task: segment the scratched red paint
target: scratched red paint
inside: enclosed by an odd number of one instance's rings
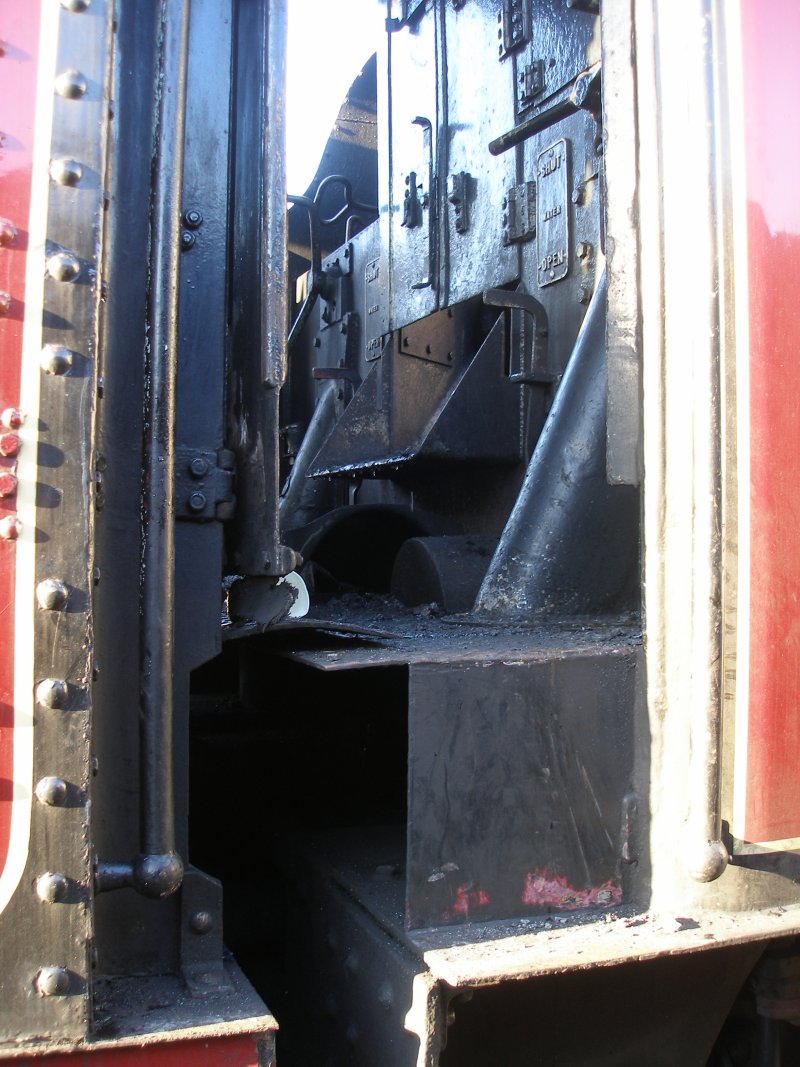
[[[798,411],[800,328],[796,297],[800,283],[800,211],[796,191],[796,176],[800,167],[800,126],[795,108],[783,104],[796,99],[800,86],[797,46],[800,35],[800,7],[795,0],[743,0],[742,23],[748,238],[748,273],[750,332],[750,452],[751,549],[750,668],[745,826],[737,832],[751,842],[779,840],[800,836],[800,715],[800,536],[800,421]]]
[[[482,888],[474,889],[465,884],[456,889],[455,898],[452,908],[446,911],[443,916],[443,921],[449,921],[458,917],[469,919],[471,913],[490,904],[490,897]]]
[[[136,1067],[141,1064],[150,1067],[257,1067],[265,1062],[258,1048],[260,1035],[236,1035],[219,1038],[160,1042],[129,1047],[104,1048],[79,1050],[69,1054],[59,1053],[48,1055],[31,1055],[23,1061],[30,1064],[39,1064],[43,1067]]]
[[[535,870],[526,875],[521,902],[530,906],[553,905],[569,910],[594,906],[608,906],[620,904],[622,897],[622,888],[610,879],[599,886],[580,889],[571,886],[565,877],[557,874],[550,874],[546,867],[543,871]]]
[[[10,303],[6,312],[0,316],[0,410],[19,407],[26,252],[30,203],[36,80],[36,57],[38,50],[40,2],[6,3],[3,10],[3,53],[0,58],[0,185],[2,192],[0,215],[13,225],[16,235],[8,244],[0,246],[0,292],[10,295]],[[0,872],[6,861],[9,841],[14,771],[13,767],[15,544],[13,540],[0,540]],[[15,512],[15,499],[14,495],[0,499],[0,519]],[[0,456],[0,470],[14,467],[15,458]]]

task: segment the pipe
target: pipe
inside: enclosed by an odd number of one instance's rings
[[[150,222],[149,331],[146,358],[142,504],[142,540],[140,597],[140,795],[141,811],[140,852],[131,864],[99,864],[95,890],[100,891],[130,886],[147,897],[162,898],[176,892],[183,880],[183,863],[176,850],[173,749],[173,699],[175,596],[174,507],[176,395],[178,352],[179,269],[190,0],[162,0],[159,11],[161,51],[156,96],[155,160]]]
[[[600,65],[596,64],[577,76],[569,93],[566,97],[548,106],[542,111],[491,141],[488,147],[491,154],[496,156],[504,153],[519,144],[581,110],[593,110],[599,106]]]
[[[285,0],[273,0],[267,7],[266,75],[265,102],[266,119],[263,163],[264,209],[260,217],[261,269],[261,335],[262,383],[267,388],[280,389],[285,381],[287,370],[287,346],[286,327],[288,312],[287,280],[288,276],[285,153],[285,69],[287,20]]]

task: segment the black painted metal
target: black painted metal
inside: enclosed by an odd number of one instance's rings
[[[293,570],[295,555],[281,546],[278,527],[278,401],[285,357],[287,322],[285,263],[285,217],[286,193],[281,164],[276,168],[267,157],[283,153],[283,58],[286,18],[284,1],[268,4],[241,4],[236,10],[234,112],[234,146],[232,162],[232,249],[229,289],[231,299],[230,374],[228,393],[229,442],[237,458],[237,509],[230,533],[229,545],[231,566],[238,574],[267,579],[266,587],[270,589],[275,577]],[[265,188],[265,177],[274,184]]]
[[[576,653],[567,634],[559,647],[542,656],[541,662],[517,663],[428,664],[411,666],[409,686],[409,809],[408,814],[406,916],[409,927],[477,922],[546,912],[607,908],[623,902],[623,868],[621,852],[622,802],[633,768],[633,728],[639,651],[635,643],[621,644],[614,652]]]
[[[112,11],[105,0],[97,0],[91,15],[59,6],[43,15],[58,45],[42,50],[38,83],[44,91],[64,71],[79,70],[88,86],[84,95],[74,100],[52,92],[52,127],[20,127],[14,100],[5,119],[6,148],[36,141],[44,146],[44,160],[80,160],[81,176],[77,183],[48,182],[47,172],[34,162],[31,218],[11,217],[2,256],[27,257],[35,281],[14,294],[13,315],[26,320],[21,376],[28,396],[38,397],[22,424],[16,500],[3,500],[24,511],[21,539],[16,542],[16,606],[27,597],[31,610],[17,615],[15,683],[11,690],[19,719],[4,700],[2,708],[4,743],[14,746],[14,780],[0,783],[6,809],[13,796],[14,823],[28,804],[30,823],[18,837],[13,828],[3,872],[3,903],[0,928],[0,1056],[33,1057],[56,1041],[70,1044],[85,1039],[91,1023],[92,985],[90,742],[96,713],[92,681],[95,660],[91,594],[92,552],[91,437],[96,391],[98,249],[102,215],[102,190],[96,175],[103,170],[104,147],[97,130],[104,128],[106,110],[102,87]],[[63,248],[82,265],[75,280],[59,280],[46,271],[41,238],[48,249]],[[36,357],[39,345],[67,346],[73,357],[63,373],[46,373]],[[3,62],[16,53],[34,70],[37,56],[20,52],[19,22],[9,20]],[[17,765],[20,735],[31,745],[28,779]],[[38,684],[45,678],[57,678],[58,701],[45,700]],[[41,596],[42,581],[67,594],[53,599]],[[3,554],[13,584],[14,554]],[[28,668],[20,650],[31,655]]]
[[[181,6],[164,6],[161,15],[162,53],[158,88],[157,137],[151,226],[150,329],[144,459],[142,577],[141,605],[142,851],[134,863],[133,885],[147,896],[168,896],[180,886],[184,866],[176,851],[173,768],[173,701],[175,588],[174,571],[175,468],[179,274],[186,89],[190,3],[185,0]]]
[[[577,77],[573,86],[564,99],[553,103],[539,113],[491,141],[488,150],[494,155],[500,155],[569,116],[582,109],[593,111],[599,109],[600,79],[600,67],[590,69]]]
[[[612,487],[607,484],[605,457],[606,438],[605,283],[602,279],[595,293],[581,333],[526,474],[526,478],[476,602],[476,610],[509,616],[528,616],[538,612],[609,610],[631,605],[638,574],[638,494],[630,487]]]
[[[96,883],[97,892],[129,885],[144,895],[159,898],[171,895],[180,887],[184,865],[176,849],[174,790],[173,719],[175,596],[175,480],[179,273],[186,90],[190,5],[187,0],[179,8],[163,6],[158,11],[158,38],[161,43],[155,92],[156,138],[150,231],[149,304],[148,310],[149,340],[145,365],[146,399],[143,451],[141,587],[140,696],[141,852],[131,863],[129,877],[123,878],[120,863],[107,870],[100,863]]]

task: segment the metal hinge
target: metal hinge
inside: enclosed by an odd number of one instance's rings
[[[226,520],[232,516],[234,503],[233,486],[235,459],[233,451],[222,449],[218,451],[178,447],[176,453],[175,490],[176,518],[193,521]]]
[[[544,74],[544,62],[541,58],[524,64],[519,70],[518,77],[518,96],[517,103],[519,112],[533,106],[536,97],[542,93],[545,87]]]
[[[506,245],[531,239],[536,235],[536,182],[528,181],[509,189],[503,201],[503,243]]]
[[[468,204],[471,180],[468,172],[459,172],[449,175],[447,188],[448,200],[453,206],[455,219],[455,229],[457,233],[466,233],[469,227],[469,215]]]
[[[529,35],[528,24],[528,17],[524,0],[503,0],[501,9],[498,13],[499,33],[499,41],[498,52],[501,59],[520,46],[527,40]]]

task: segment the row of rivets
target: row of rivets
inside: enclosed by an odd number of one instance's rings
[[[17,479],[13,465],[9,468],[0,468],[0,499],[6,499],[13,496],[17,489]],[[7,458],[16,457],[21,446],[20,438],[14,432],[0,433],[0,456]],[[15,515],[6,515],[0,522],[0,540],[17,540],[21,529],[21,525]],[[11,245],[17,237],[17,229],[11,220],[0,216],[0,249]],[[0,416],[0,426],[11,431],[18,429],[22,421],[22,415],[17,409],[6,408]],[[6,315],[11,308],[12,298],[10,293],[0,291],[0,315]]]
[[[70,971],[64,966],[42,967],[33,980],[39,996],[62,996],[69,993],[71,984]],[[37,584],[36,597],[40,610],[61,611],[68,605],[69,587],[58,578],[47,578]],[[46,274],[57,282],[72,282],[81,272],[81,261],[72,252],[61,250],[46,257]],[[35,880],[35,893],[42,902],[51,904],[64,901],[69,893],[69,882],[64,874],[46,871]],[[64,708],[70,695],[67,680],[47,677],[36,686],[36,700],[45,707],[55,709]],[[47,344],[42,349],[40,364],[42,371],[49,375],[64,375],[71,369],[74,354],[63,345]],[[49,170],[52,181],[59,186],[76,187],[83,178],[83,166],[77,161],[67,157],[51,159]],[[61,807],[67,802],[68,788],[63,778],[48,775],[39,781],[35,790],[37,798],[44,806]],[[88,81],[78,70],[70,69],[59,74],[54,83],[55,92],[64,99],[77,100],[88,92]],[[84,12],[89,6],[90,0],[59,0],[63,9],[75,13]]]
[[[7,458],[12,458],[16,457],[21,446],[20,436],[13,432],[0,433],[0,456]],[[21,524],[15,515],[6,515],[0,521],[0,539],[8,541],[17,540],[21,531]],[[0,468],[0,498],[7,498],[13,496],[17,488],[17,479],[13,468]],[[18,429],[22,421],[22,416],[17,409],[7,408],[0,415],[0,423],[8,432]],[[8,294],[0,294],[0,303],[2,297]],[[4,243],[0,238],[0,244]],[[0,313],[4,313],[1,307]]]

